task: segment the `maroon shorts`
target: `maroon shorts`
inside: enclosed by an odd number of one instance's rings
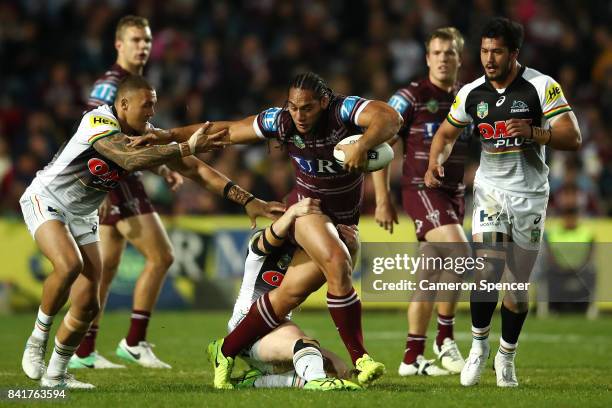
[[[439,189],[421,188],[404,188],[402,191],[402,199],[405,212],[412,218],[415,225],[416,234],[419,241],[425,241],[425,235],[431,230],[445,225],[454,224],[458,224],[462,225],[465,212],[465,202],[463,194]]]
[[[334,225],[342,224],[349,225],[358,225],[360,216],[360,206],[358,205],[352,208],[351,210],[342,212],[341,217],[334,213],[334,211],[330,209],[325,205],[325,201],[323,197],[318,197],[314,195],[310,195],[311,198],[320,198],[322,203],[321,208],[322,212],[329,217]],[[284,201],[287,208],[300,201],[300,195],[296,189],[294,189],[285,197]],[[301,249],[295,238],[295,223],[293,223],[290,228],[288,236],[291,242]],[[343,240],[342,236],[339,237]]]
[[[117,187],[108,193],[107,199],[110,200],[111,208],[104,217],[100,216],[100,225],[114,225],[120,220],[137,215],[146,214],[156,212],[146,192],[138,174],[129,174],[122,179]]]

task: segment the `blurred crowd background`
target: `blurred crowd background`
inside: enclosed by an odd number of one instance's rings
[[[79,120],[94,80],[115,62],[114,31],[117,20],[128,13],[148,17],[154,36],[151,57],[144,74],[157,88],[159,101],[154,124],[163,128],[209,120],[241,118],[284,103],[289,80],[297,73],[311,69],[323,76],[337,93],[387,100],[397,88],[426,73],[424,38],[435,28],[453,24],[467,37],[460,79],[466,83],[482,75],[478,56],[481,26],[490,18],[501,14],[524,24],[526,37],[519,61],[558,79],[578,118],[583,138],[583,149],[577,153],[549,152],[552,208],[569,199],[567,206],[585,216],[612,216],[612,121],[612,81],[612,1],[456,0],[341,0],[319,1],[248,0],[240,1],[150,0],[40,0],[0,1],[0,215],[19,216],[18,199],[26,186],[71,134]],[[262,198],[281,200],[291,187],[293,172],[281,149],[267,144],[229,149],[202,157],[244,187]],[[147,187],[160,213],[187,214],[240,213],[239,209],[189,183],[172,195],[157,176],[146,176]],[[465,176],[469,195],[480,149],[478,139],[474,137],[472,157]],[[372,188],[368,182],[364,213],[374,212]],[[399,166],[395,163],[394,185],[398,187]]]

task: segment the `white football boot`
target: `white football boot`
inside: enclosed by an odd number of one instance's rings
[[[22,369],[29,378],[36,380],[40,380],[45,372],[46,370],[45,361],[44,361],[47,343],[47,341],[38,339],[34,337],[30,336],[27,341],[25,347],[22,359]]]
[[[519,384],[516,375],[514,360],[515,358],[515,353],[503,353],[498,350],[495,357],[494,362],[494,367],[496,374],[498,387],[518,387]]]
[[[69,369],[89,368],[92,369],[119,369],[126,368],[126,366],[118,364],[113,363],[101,355],[96,351],[95,351],[85,357],[78,357],[75,353],[71,358],[69,365]]]
[[[153,344],[144,341],[140,341],[137,346],[128,346],[124,337],[120,342],[116,350],[116,355],[127,361],[132,362],[147,368],[155,368],[168,369],[172,368],[168,363],[163,362],[156,357],[152,350]]]
[[[478,341],[479,342],[474,341],[471,348],[467,359],[460,375],[460,383],[464,386],[472,386],[478,384],[490,353],[490,348],[488,340]],[[480,345],[476,344],[474,343],[480,343]]]
[[[419,355],[414,363],[411,364],[401,363],[398,370],[399,375],[404,377],[409,376],[419,375],[430,376],[443,376],[450,375],[450,372],[446,370],[441,368],[434,364],[434,360],[427,360],[421,355]]]
[[[92,389],[96,387],[89,383],[83,382],[76,380],[72,374],[66,373],[59,377],[53,378],[48,377],[45,373],[42,377],[40,383],[42,387],[49,388],[56,388],[79,389]]]
[[[439,348],[435,340],[433,343],[433,350],[438,359],[442,367],[451,373],[456,374],[461,372],[465,364],[465,360],[463,358],[455,341],[450,338],[445,338],[442,345]]]

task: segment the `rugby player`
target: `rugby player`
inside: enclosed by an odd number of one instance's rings
[[[264,336],[280,324],[279,316],[284,316],[304,300],[309,288],[319,288],[300,277],[300,268],[310,268],[309,264],[299,263],[305,255],[323,272],[328,284],[327,301],[329,311],[354,365],[359,372],[358,379],[361,384],[369,384],[384,373],[384,365],[373,360],[364,348],[361,321],[361,302],[353,287],[351,276],[353,265],[350,255],[334,226],[338,224],[357,225],[359,220],[366,155],[368,149],[388,140],[396,134],[402,123],[402,117],[384,102],[367,100],[356,96],[343,96],[335,94],[318,75],[311,72],[297,75],[290,84],[286,106],[267,109],[259,114],[234,122],[213,122],[212,131],[228,129],[228,139],[231,144],[252,143],[272,138],[278,139],[288,152],[296,173],[296,184],[287,199],[288,206],[306,197],[321,199],[322,213],[297,218],[290,236],[300,247],[280,287],[263,295],[237,327],[228,336],[211,344],[215,371],[214,385],[218,388],[231,388],[230,377],[234,357],[258,338]],[[171,140],[182,141],[201,124],[162,132],[154,132],[133,143],[164,143]],[[356,143],[339,147],[345,154],[344,166],[340,166],[333,157],[334,146],[347,136],[362,133],[363,137]]]
[[[458,30],[452,27],[436,29],[426,41],[426,59],[429,70],[428,76],[398,90],[387,102],[403,116],[404,124],[398,135],[392,139],[393,143],[401,138],[405,150],[402,177],[402,199],[404,210],[413,220],[418,241],[437,243],[468,243],[462,227],[465,207],[463,175],[471,129],[466,127],[447,162],[446,175],[442,186],[437,190],[426,188],[423,180],[428,164],[429,150],[433,136],[440,124],[445,118],[455,95],[459,88],[457,81],[464,41]],[[433,344],[433,349],[443,369],[424,358],[426,335],[434,304],[434,299],[427,301],[416,299],[411,302],[408,309],[408,333],[404,357],[399,368],[400,376],[419,375],[437,376],[460,372],[465,364],[454,338],[453,330],[456,300],[443,298],[437,304],[438,333]],[[398,223],[397,213],[391,198],[389,182],[389,172],[388,167],[372,174],[376,195],[376,206],[375,219],[379,225],[393,233],[393,225]],[[432,245],[428,247],[433,256],[442,249]]]
[[[127,241],[145,257],[145,265],[135,284],[130,325],[126,336],[118,344],[116,354],[123,359],[145,367],[158,368],[170,368],[171,366],[157,358],[146,338],[148,324],[168,269],[173,261],[173,250],[166,232],[146,192],[139,172],[132,172],[119,181],[117,187],[109,191],[99,210],[100,222],[99,233],[103,268],[100,285],[100,313],[93,322],[70,362],[70,368],[90,368],[101,369],[126,367],[110,362],[96,351],[96,340],[99,330],[99,325],[112,282],[117,273]],[[129,15],[120,19],[115,29],[115,47],[117,51],[117,61],[95,82],[87,103],[89,111],[103,104],[113,105],[119,82],[130,74],[142,75],[144,67],[148,60],[152,44],[152,36],[148,21],[142,17]],[[170,171],[167,166],[163,165],[153,170],[166,178],[174,190],[182,183],[182,178],[175,172]]]
[[[484,27],[481,36],[480,56],[485,75],[462,87],[456,96],[446,121],[441,124],[432,141],[425,183],[429,188],[440,188],[447,173],[444,167],[455,142],[467,125],[474,124],[478,129],[482,145],[480,164],[475,177],[472,228],[473,240],[482,244],[476,255],[487,253],[487,268],[475,276],[477,281],[499,282],[505,272],[507,282],[528,282],[542,239],[549,192],[548,174],[549,169],[545,162],[545,146],[561,150],[578,150],[581,144],[581,135],[576,118],[559,85],[553,78],[521,64],[517,61],[523,38],[522,25],[504,18],[495,18]],[[498,387],[515,387],[519,385],[514,362],[519,336],[528,311],[528,293],[524,291],[506,292],[501,305],[502,336],[494,361]],[[493,314],[498,300],[498,291],[472,290],[470,301],[473,340],[470,352],[460,376],[462,385],[471,386],[478,383],[490,353],[488,338]]]
[[[288,315],[278,327],[257,341],[240,355],[252,368],[237,385],[238,388],[251,387],[261,388],[284,387],[296,387],[313,390],[360,389],[358,385],[342,379],[349,378],[350,372],[345,363],[336,355],[330,351],[320,347],[318,341],[309,337],[293,322]],[[321,214],[320,201],[312,198],[305,198],[288,208],[284,214],[265,230],[256,232],[250,241],[242,284],[228,327],[230,333],[248,313],[251,305],[265,293],[280,286],[297,247],[286,239],[292,226],[297,218],[312,214]],[[359,244],[356,228],[340,224],[337,227],[352,256],[358,252]],[[325,281],[323,274],[319,271],[313,280],[318,280],[322,286]]]
[[[22,360],[22,368],[28,377],[41,380],[42,387],[95,388],[92,384],[80,382],[67,372],[68,362],[99,311],[99,285],[102,263],[99,244],[97,209],[108,191],[116,187],[117,181],[127,173],[160,165],[166,163],[205,187],[242,205],[252,206],[252,213],[274,217],[273,211],[285,207],[278,203],[266,203],[257,199],[202,162],[190,156],[224,145],[224,131],[206,134],[208,125],[197,129],[187,141],[179,144],[140,148],[129,147],[127,135],[136,135],[144,133],[154,112],[156,93],[143,77],[133,75],[124,79],[119,86],[114,106],[104,105],[85,114],[77,130],[45,168],[39,172],[20,200],[23,216],[27,226],[43,255],[51,261],[54,269],[44,282],[42,298],[33,332],[27,341]],[[71,304],[56,334],[54,349],[47,368],[44,362],[45,352],[50,329],[54,318],[69,297]]]

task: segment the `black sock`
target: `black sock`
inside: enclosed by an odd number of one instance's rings
[[[472,291],[470,295],[470,309],[472,324],[473,327],[480,328],[484,328],[489,326],[491,322],[493,313],[494,313],[497,303],[498,291],[485,292],[483,291]]]
[[[511,311],[505,307],[502,302],[501,310],[502,332],[502,339],[506,342],[512,344],[516,344],[518,340],[520,334],[525,320],[528,313],[527,311],[520,313],[516,313]]]

